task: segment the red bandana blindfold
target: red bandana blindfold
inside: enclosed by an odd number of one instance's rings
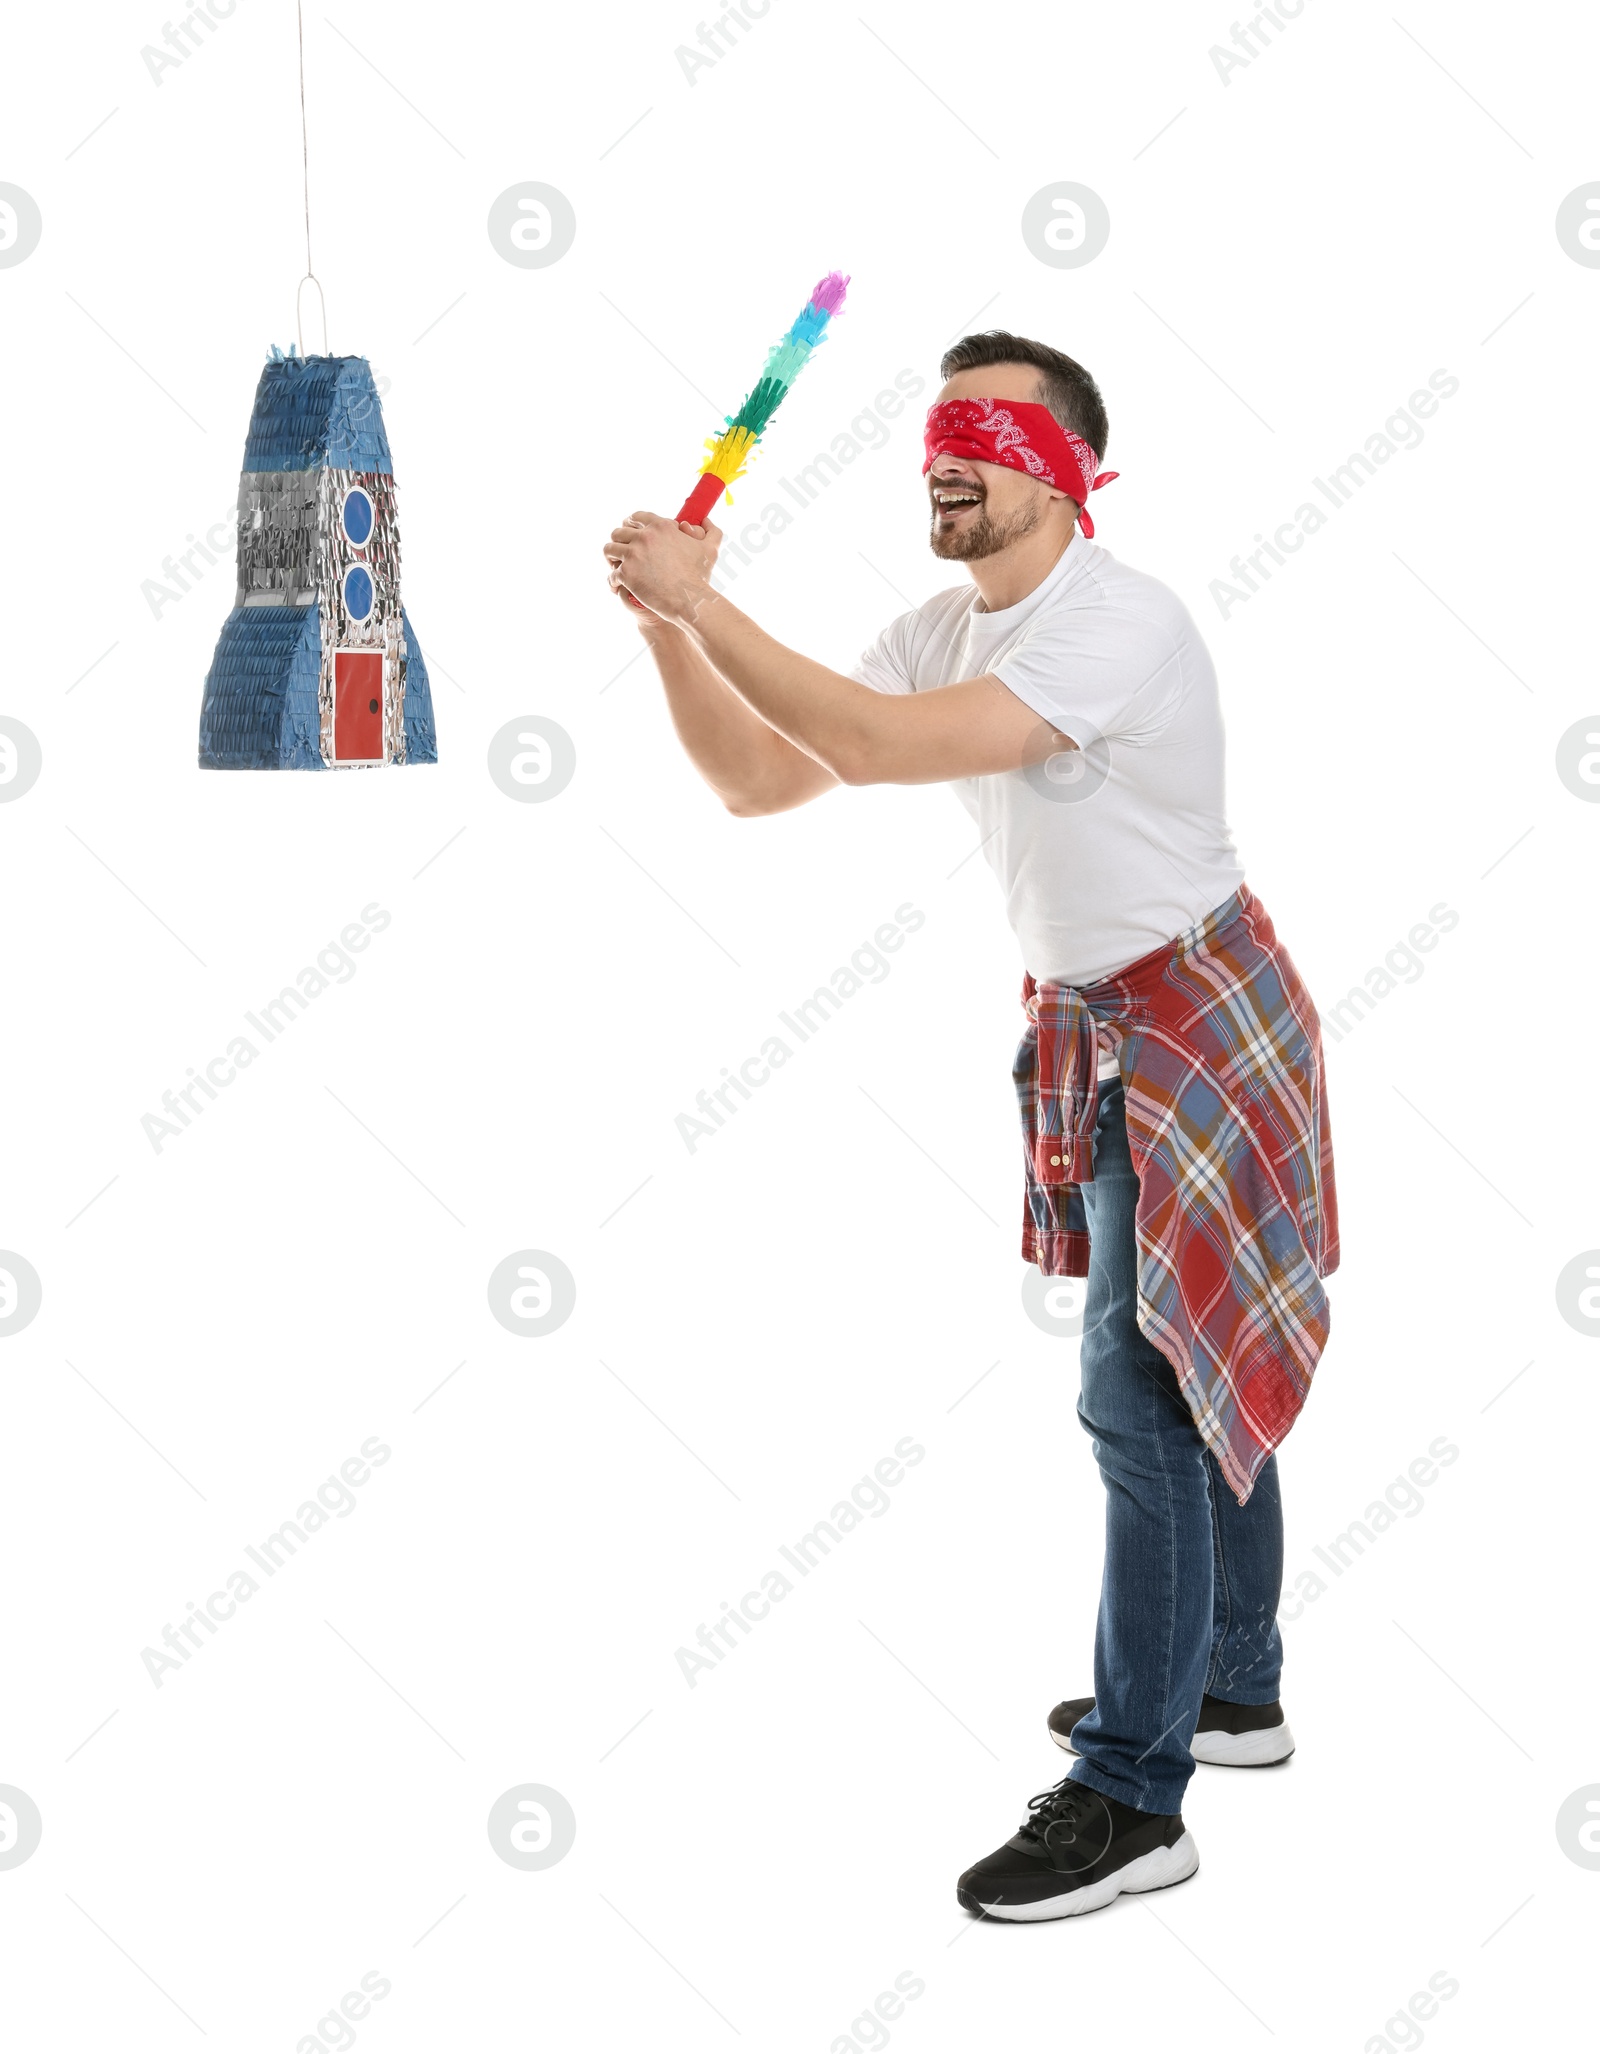
[[[1098,459],[1088,442],[1061,426],[1042,404],[978,398],[948,401],[931,407],[926,420],[924,476],[937,456],[947,453],[965,462],[985,462],[1019,471],[1065,492],[1080,505],[1079,527],[1092,540],[1095,528],[1086,504],[1089,493],[1120,475],[1114,471],[1097,472]]]

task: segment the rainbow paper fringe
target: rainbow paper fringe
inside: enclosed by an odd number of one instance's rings
[[[764,430],[816,347],[823,341],[830,319],[843,308],[849,276],[832,271],[819,282],[788,331],[769,352],[762,374],[736,414],[728,419],[723,432],[707,440],[707,458],[700,469],[702,477],[713,476],[726,488],[742,475]]]

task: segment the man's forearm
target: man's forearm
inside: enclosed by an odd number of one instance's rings
[[[786,810],[813,797],[837,781],[831,772],[779,733],[719,675],[702,647],[683,630],[661,630],[648,636],[676,733],[687,755],[716,795],[734,814],[763,814]]]
[[[708,662],[760,722],[825,767],[839,782],[857,783],[869,780],[882,708],[879,694],[774,640],[720,594],[710,593],[683,625]]]
[[[710,583],[718,538],[640,511],[614,530],[605,552],[614,589],[626,591],[685,638],[680,650],[663,630],[658,656],[681,737],[707,779],[735,812],[766,812],[797,804],[829,784],[928,783],[1014,772],[1077,746],[991,672],[924,691],[880,692],[789,649],[759,628]],[[736,706],[755,723],[733,718]]]

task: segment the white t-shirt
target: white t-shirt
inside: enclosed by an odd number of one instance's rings
[[[1178,597],[1157,580],[1127,567],[1079,531],[1041,585],[1014,606],[986,612],[972,584],[942,592],[888,626],[850,675],[877,690],[905,694],[990,674],[1079,746],[1030,769],[951,781],[957,796],[978,825],[987,859],[1000,881],[1026,967],[1039,982],[1087,983],[1121,969],[1173,938],[1235,893],[1245,876],[1225,822],[1224,735],[1215,670],[1193,621]]]

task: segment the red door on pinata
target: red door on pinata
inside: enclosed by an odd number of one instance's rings
[[[339,649],[334,652],[334,754],[340,762],[381,760],[383,756],[383,653],[381,649]]]

